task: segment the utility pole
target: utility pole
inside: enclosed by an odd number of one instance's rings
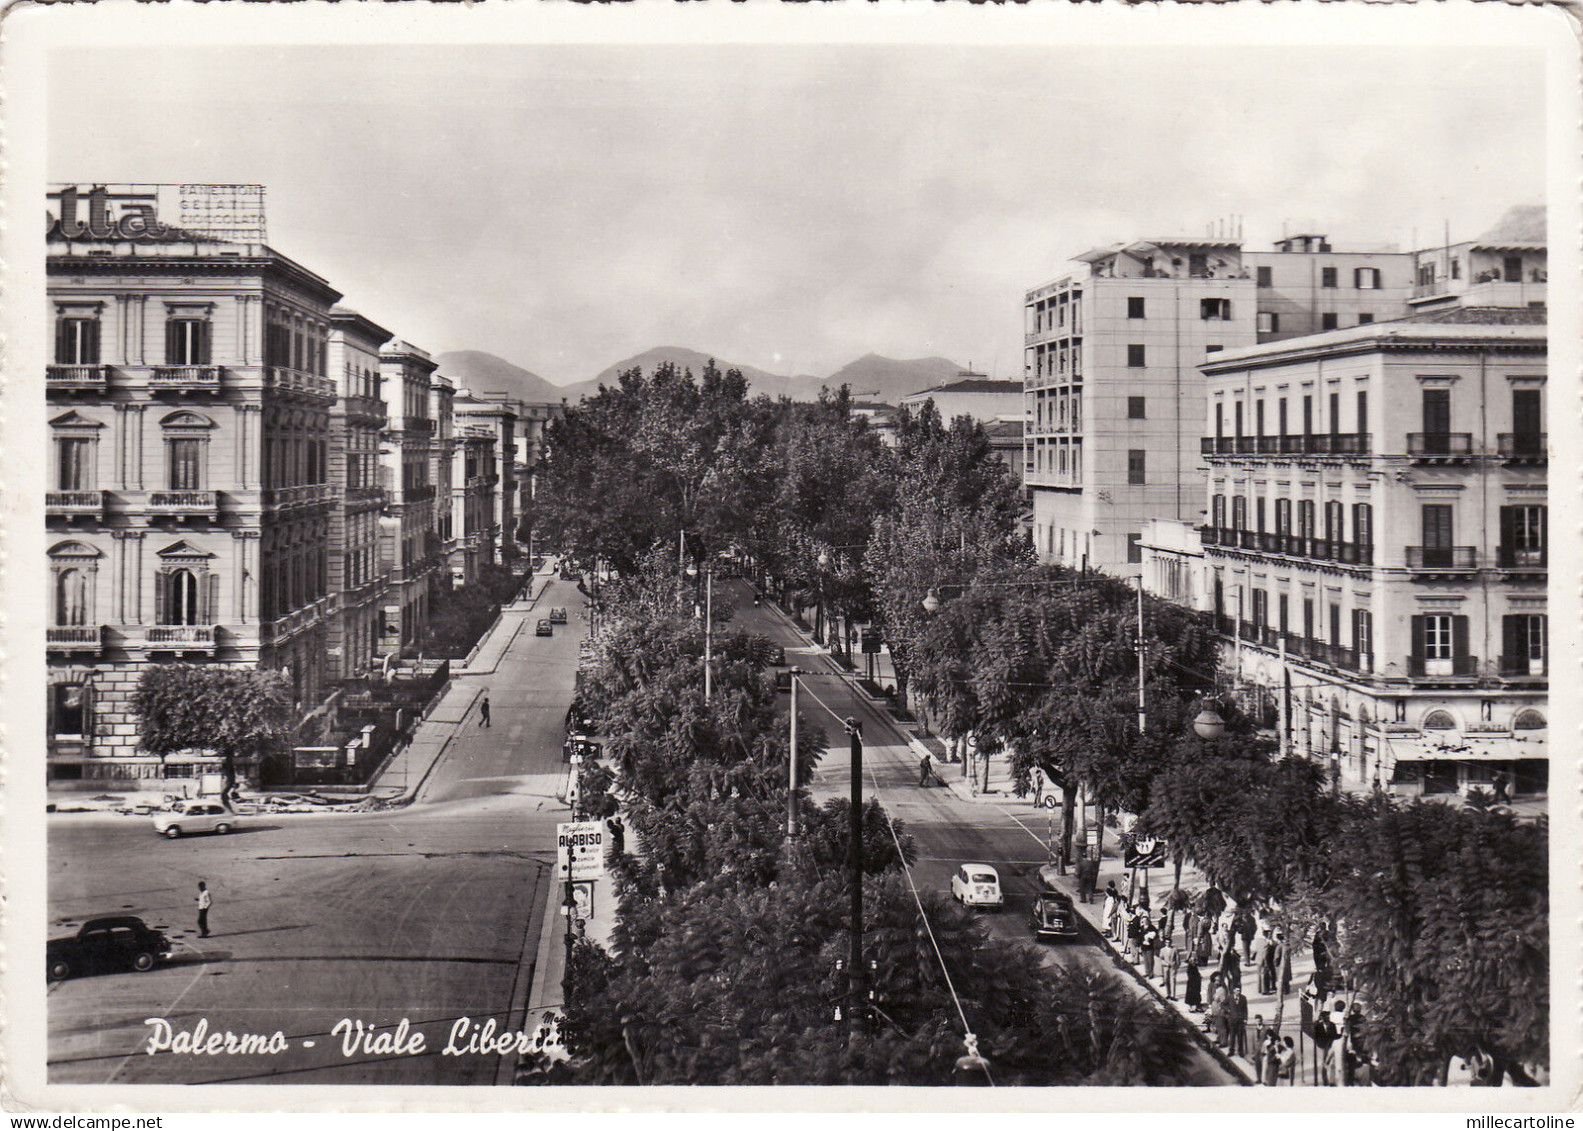
[[[1137,643],[1138,665],[1138,727],[1141,735],[1146,729],[1145,672],[1146,652],[1145,648],[1143,579],[1141,573],[1137,576]]]
[[[1288,689],[1289,677],[1287,669],[1287,658],[1285,634],[1283,630],[1279,635],[1279,667],[1280,685],[1278,689],[1278,725],[1279,729],[1278,740],[1279,756],[1283,761],[1290,757],[1288,722]]]
[[[704,668],[704,700],[707,706],[711,701],[712,693],[712,588],[713,566],[712,561],[706,568],[705,639]]]
[[[859,1010],[863,1008],[863,953],[862,946],[863,918],[862,788],[863,752],[860,721],[850,717],[844,721],[850,738],[851,783],[850,794],[851,813],[850,818],[848,859],[851,883],[851,926],[848,974],[848,1035],[854,1035],[863,1030]]]
[[[788,798],[787,837],[788,841],[794,840],[798,834],[798,776],[797,767],[798,733],[797,702],[798,679],[794,668],[790,678],[790,748],[788,764]]]

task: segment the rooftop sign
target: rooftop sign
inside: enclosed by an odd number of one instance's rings
[[[203,240],[261,244],[267,242],[263,185],[181,184],[127,185],[59,185],[48,193],[48,238],[70,240],[165,242]]]

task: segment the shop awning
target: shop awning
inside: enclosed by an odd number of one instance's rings
[[[1434,732],[1412,736],[1386,736],[1385,746],[1387,755],[1398,762],[1455,761],[1472,761],[1499,762],[1547,758],[1547,730],[1535,730],[1499,735],[1463,734],[1446,731],[1443,736]]]

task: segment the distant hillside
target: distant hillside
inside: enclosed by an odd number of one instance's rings
[[[475,393],[500,392],[530,403],[558,403],[566,393],[563,389],[531,372],[486,352],[466,350],[438,354],[438,373],[450,378],[458,388]]]
[[[854,393],[876,393],[875,400],[895,405],[901,397],[942,383],[958,376],[963,367],[949,359],[934,357],[906,360],[891,359],[871,353],[850,363],[829,376],[825,383],[834,388],[846,383]]]
[[[1546,224],[1547,213],[1545,205],[1520,205],[1511,207],[1494,227],[1480,236],[1479,241],[1490,243],[1543,242],[1547,239]]]
[[[596,393],[600,385],[616,385],[619,374],[637,366],[647,375],[667,361],[700,376],[710,359],[709,354],[687,348],[666,346],[651,349],[613,364],[591,379],[559,386],[501,358],[483,351],[454,351],[437,355],[438,371],[472,393],[501,392],[528,402],[553,403],[565,398],[571,404]],[[821,388],[847,384],[854,394],[863,394],[893,405],[903,396],[947,381],[961,373],[961,365],[940,357],[900,360],[868,354],[822,379],[810,375],[782,376],[716,356],[715,363],[722,371],[738,368],[748,380],[751,395],[786,396],[802,401],[816,400]]]

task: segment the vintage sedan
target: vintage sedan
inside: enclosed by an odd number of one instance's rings
[[[142,919],[132,916],[113,916],[93,919],[84,923],[75,936],[47,940],[47,972],[50,980],[59,981],[87,972],[129,969],[140,972],[151,970],[158,962],[171,958],[172,945],[163,933],[147,926]]]
[[[539,619],[536,625],[535,636],[553,636],[553,627],[552,622],[548,619]]]
[[[951,896],[965,907],[999,911],[1004,905],[1004,897],[997,872],[992,866],[980,863],[961,864],[953,875],[951,882]]]
[[[171,810],[157,813],[153,820],[155,831],[170,839],[176,839],[186,835],[198,833],[212,833],[223,835],[238,827],[239,822],[235,813],[217,801],[197,799],[178,802]]]

